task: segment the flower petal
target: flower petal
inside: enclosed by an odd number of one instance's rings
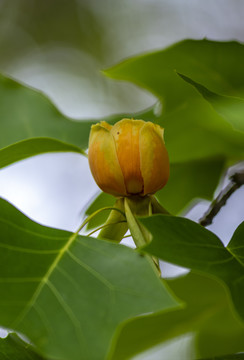
[[[113,137],[110,131],[111,126],[108,124],[103,122],[100,124],[93,125],[91,131],[89,141],[89,145],[88,158],[91,171],[96,182],[101,189],[105,192],[112,194],[116,196],[126,196],[127,194],[126,190],[123,176],[116,153],[116,149]]]
[[[139,194],[143,192],[143,180],[140,168],[139,138],[139,133],[142,126],[144,125],[144,121],[140,120],[127,119],[123,119],[115,124],[111,130],[111,134],[113,135],[115,142],[118,159],[124,178],[126,189],[128,194]]]
[[[148,194],[152,194],[159,190],[167,183],[169,175],[169,160],[167,151],[164,143],[163,134],[164,130],[158,125],[156,125],[148,121],[141,129],[140,134],[139,147],[140,145],[140,166],[143,179],[144,183],[144,195]]]

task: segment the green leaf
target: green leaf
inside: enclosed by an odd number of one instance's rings
[[[220,313],[215,316],[207,321],[197,339],[198,343],[199,353],[204,357],[208,357],[214,354],[232,353],[239,351],[244,350],[244,345],[242,348],[238,348],[239,344],[243,344],[244,335],[239,331],[238,327],[232,328],[232,321],[231,317],[221,311]],[[244,254],[243,250],[244,222],[235,231],[231,240],[227,247],[230,252],[242,265],[244,265],[243,258],[244,258],[243,253]],[[238,277],[233,278],[230,288],[232,292],[236,292],[236,296],[242,298],[242,279],[244,276],[243,274],[242,277],[238,279]],[[233,339],[230,342],[230,333]],[[241,298],[239,306],[243,306],[243,302],[241,305]],[[227,323],[223,326],[223,322]],[[241,326],[239,323],[239,328]]]
[[[5,338],[3,339],[0,338],[0,356],[1,360],[44,360],[44,358],[38,355],[31,346],[20,339],[16,334],[12,333]]]
[[[196,337],[196,345],[198,357],[210,357],[216,355],[228,354],[233,353],[240,351],[244,351],[244,326],[233,317],[233,313],[230,311],[226,311],[226,309],[222,307],[222,301],[220,298],[219,305],[219,311],[214,312],[212,317],[208,318],[202,326],[199,332]],[[218,305],[216,302],[216,308]]]
[[[40,92],[25,86],[7,77],[0,75],[0,116],[1,120],[0,127],[0,131],[1,135],[0,140],[0,167],[6,166],[16,161],[45,152],[70,151],[84,154],[82,150],[88,148],[88,139],[91,125],[101,120],[79,121],[71,119],[61,113],[51,102],[45,95]],[[118,115],[104,119],[112,124],[126,115]],[[148,110],[141,115],[147,119],[155,119],[152,110]]]
[[[74,234],[68,232],[45,227],[33,222],[4,200],[0,200],[0,230],[2,235],[0,245],[0,290],[1,294],[0,305],[0,325],[7,328],[13,329],[26,335],[37,348],[43,356],[65,360],[78,360],[82,357],[87,360],[99,357],[105,359],[109,349],[113,335],[118,325],[132,317],[151,312],[172,308],[177,304],[155,273],[149,261],[135,251],[124,246],[109,242]]]
[[[227,247],[227,248],[240,263],[244,266],[244,246],[243,242],[244,230],[244,222],[242,222],[235,231]]]
[[[204,86],[196,82],[183,74],[179,74],[181,78],[187,82],[195,87],[199,92],[213,107],[216,111],[218,113],[224,118],[232,125],[234,129],[244,132],[244,120],[243,122],[244,114],[244,99],[229,96],[225,96],[217,94],[211,91]],[[244,96],[244,90],[242,95]]]
[[[58,110],[45,95],[40,92],[25,86],[0,74],[0,101],[1,131],[0,148],[5,148],[11,145],[21,141],[33,138],[52,138],[56,140],[52,146],[57,146],[59,152],[63,145],[66,152],[67,150],[67,144],[73,145],[73,151],[80,151],[81,147],[86,149],[91,122],[89,121],[75,121],[61,114]],[[8,151],[14,150],[8,147]],[[44,146],[42,141],[41,147]]]
[[[46,138],[31,138],[33,139],[24,140],[6,147],[0,150],[0,168],[1,168],[13,163],[29,157],[48,152],[77,152],[85,156],[85,154],[82,150],[77,147],[58,141],[54,139]]]
[[[116,343],[112,354],[111,359],[118,360],[129,358],[154,346],[161,344],[170,339],[176,338],[184,334],[192,333],[196,334],[195,351],[199,354],[203,355],[199,348],[199,337],[201,336],[202,340],[209,340],[202,342],[206,352],[210,353],[213,348],[209,349],[208,344],[214,345],[214,340],[220,339],[221,335],[228,334],[228,340],[223,335],[222,348],[222,353],[217,346],[212,354],[222,354],[226,347],[228,353],[240,351],[244,349],[243,345],[244,327],[234,316],[224,287],[217,280],[192,272],[184,276],[167,280],[167,284],[179,299],[183,301],[183,307],[165,312],[158,313],[146,316],[141,316],[128,321],[121,326],[117,332]],[[214,324],[213,322],[218,317],[219,322]],[[202,335],[207,333],[207,339]],[[212,335],[212,340],[209,339]]]
[[[233,42],[217,42],[205,40],[185,40],[166,49],[126,60],[120,64],[106,71],[107,75],[113,78],[130,81],[154,93],[163,104],[163,112],[159,122],[165,129],[165,138],[170,157],[172,163],[176,163],[222,155],[229,159],[237,157],[243,157],[244,151],[244,135],[236,133],[229,123],[216,113],[213,109],[192,86],[180,78],[177,73],[183,74],[208,87],[213,91],[220,92],[224,89],[227,94],[237,96],[244,93],[243,86],[244,72],[242,61],[244,54],[244,45]]]
[[[244,236],[244,224],[242,223],[235,232],[228,248],[225,248],[221,241],[215,234],[196,223],[188,219],[170,216],[157,215],[150,217],[141,219],[142,223],[151,233],[153,239],[151,243],[144,248],[145,251],[166,261],[213,276],[225,284],[229,290],[234,305],[237,312],[244,322],[244,311],[243,307],[244,299],[244,267],[242,262],[240,262],[240,254],[243,247],[240,243]],[[233,253],[233,244],[235,244],[234,249],[235,253]]]

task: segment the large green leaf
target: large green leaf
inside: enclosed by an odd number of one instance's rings
[[[215,355],[240,351],[244,349],[243,341],[244,335],[244,326],[236,318],[229,303],[224,287],[215,280],[211,278],[191,272],[184,276],[174,279],[167,280],[167,284],[174,292],[176,296],[184,302],[184,306],[180,309],[174,309],[166,313],[161,313],[138,317],[127,322],[120,327],[117,333],[116,344],[111,358],[115,360],[126,359],[140,352],[171,339],[176,338],[183,334],[192,333],[196,334],[195,351],[199,356],[208,354]],[[222,337],[222,348],[217,345],[214,349],[214,341],[218,340]],[[214,324],[213,322],[218,316],[218,322]],[[205,346],[205,354],[202,350],[202,346]],[[200,336],[202,340],[200,347],[199,340]]]
[[[82,121],[75,121],[62,114],[51,102],[46,96],[38,91],[27,87],[0,74],[0,167],[2,167],[25,158],[46,152],[65,152],[69,151],[83,153],[82,149],[86,149],[88,145],[88,139],[91,125],[100,120]],[[151,110],[149,110],[137,115],[149,120],[154,120],[155,116]],[[112,123],[127,115],[118,115],[103,119]]]
[[[0,339],[0,356],[1,360],[44,360],[44,358],[40,356],[35,352],[33,350],[31,346],[20,339],[16,334],[12,333],[13,334],[9,334],[6,338],[2,339]]]
[[[61,151],[62,144],[65,152],[67,149],[67,144],[71,144],[69,151],[76,151],[80,152],[81,147],[86,149],[91,122],[87,121],[75,121],[61,114],[55,106],[50,101],[46,96],[38,91],[31,89],[7,77],[0,75],[0,127],[1,131],[0,148],[4,148],[6,154],[7,151],[16,152],[16,143],[25,140],[33,138],[44,138],[40,146],[44,151],[45,145],[45,138],[49,138],[47,144],[47,151],[50,151],[50,146],[53,145],[53,151],[57,146],[57,151]],[[6,147],[15,143],[15,149],[9,148],[6,151]],[[51,145],[51,139],[57,140]]]
[[[43,355],[52,358],[65,360],[96,359],[105,359],[114,333],[118,325],[129,318],[143,314],[172,308],[176,306],[176,302],[159,279],[149,261],[135,251],[124,246],[109,242],[77,235],[68,232],[45,227],[33,222],[4,200],[0,200],[0,230],[1,234],[0,247],[0,290],[1,294],[0,305],[0,325],[20,332],[26,335]]]
[[[218,93],[222,93],[223,89],[227,95],[238,96],[243,93],[244,75],[243,61],[244,55],[244,45],[233,42],[217,42],[205,40],[185,40],[164,50],[140,56],[126,60],[120,64],[106,71],[107,75],[117,79],[128,80],[154,93],[162,103],[163,111],[159,123],[165,127],[165,134],[166,144],[169,151],[171,162],[182,162],[219,155],[223,155],[230,159],[234,157],[242,158],[244,154],[244,134],[237,133],[227,121],[217,114],[204,98],[188,83],[183,80],[177,73],[183,74]]]
[[[194,86],[199,92],[213,107],[218,113],[222,116],[232,125],[234,129],[244,132],[244,91],[240,94],[243,98],[230,96],[220,95],[211,91],[201,84],[186,76],[182,74],[179,74],[183,80]]]
[[[196,347],[199,357],[210,357],[216,355],[228,354],[233,353],[240,351],[244,351],[244,326],[233,317],[234,314],[222,307],[222,299],[220,299],[218,304],[215,304],[216,308],[218,307],[218,311],[213,312],[212,316],[207,319],[201,327],[196,337]]]
[[[85,155],[85,153],[79,148],[57,140],[49,138],[29,138],[31,139],[24,140],[6,147],[0,150],[0,168],[1,168],[13,163],[29,157],[48,152],[77,152]]]
[[[244,310],[243,306],[244,300],[244,267],[241,261],[241,252],[243,249],[244,227],[244,222],[237,228],[227,249],[215,234],[196,223],[188,219],[170,216],[156,215],[141,220],[144,226],[151,232],[153,239],[151,243],[145,247],[145,251],[166,261],[204,273],[205,273],[218,279],[228,287],[233,303],[237,312],[244,322]]]

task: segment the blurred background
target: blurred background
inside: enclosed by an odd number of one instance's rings
[[[119,82],[105,78],[101,71],[130,56],[164,48],[175,42],[188,38],[199,39],[206,38],[214,40],[237,40],[244,43],[244,0],[238,0],[114,0],[0,0],[0,72],[18,80],[45,93],[62,112],[72,118],[80,121],[114,114],[140,111],[158,102],[153,95],[125,82]],[[41,224],[73,231],[78,227],[84,214],[84,208],[99,191],[90,174],[87,159],[75,153],[41,155],[25,160],[0,170],[0,196],[8,200],[28,216]],[[240,189],[230,199],[227,206],[221,210],[210,229],[218,234],[224,241],[228,241],[237,225],[243,220],[244,208],[244,190]],[[201,202],[187,213],[188,217],[198,221],[209,205],[207,202]],[[158,352],[148,354],[150,359],[159,359]],[[179,342],[182,349],[189,341],[188,337],[185,342]],[[168,266],[168,274],[173,274],[173,268]],[[222,186],[227,180],[223,179]]]

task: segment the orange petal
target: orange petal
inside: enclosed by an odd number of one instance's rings
[[[93,125],[91,131],[89,141],[89,145],[88,158],[91,171],[94,178],[97,184],[103,191],[116,196],[126,196],[127,194],[125,186],[124,181],[123,175],[117,158],[116,149],[113,137],[109,129],[112,127],[108,124],[103,122],[100,124]]]
[[[115,124],[112,129],[111,132],[114,138],[115,142],[118,159],[124,178],[126,189],[128,194],[140,194],[143,190],[143,180],[140,168],[139,138],[139,134],[140,130],[144,124],[144,121],[140,120],[127,119],[123,119]]]
[[[167,151],[164,143],[163,134],[164,130],[158,125],[156,125],[148,121],[142,128],[140,132],[140,139],[139,143],[140,149],[140,155],[141,171],[144,183],[144,190],[143,195],[152,194],[159,190],[167,183],[169,175],[169,160]]]

